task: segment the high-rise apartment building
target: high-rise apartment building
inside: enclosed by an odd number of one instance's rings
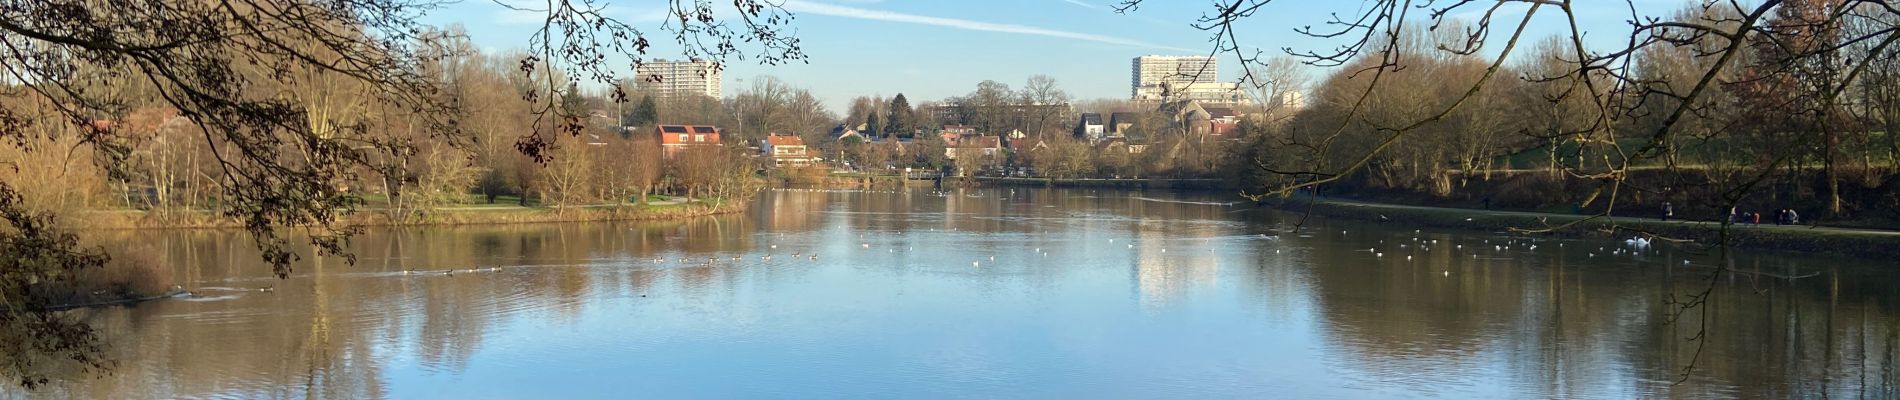
[[[1179,92],[1193,84],[1197,86],[1220,81],[1217,58],[1205,56],[1169,56],[1149,55],[1134,58],[1132,64],[1132,98],[1136,100],[1162,100],[1164,95],[1171,91]]]
[[[641,89],[649,91],[662,98],[670,98],[691,95],[701,95],[717,98],[721,98],[721,72],[716,63],[711,61],[670,61],[661,59],[643,63],[637,69],[636,83]]]
[[[1166,56],[1150,55],[1134,58],[1132,64],[1132,99],[1139,101],[1194,101],[1233,104],[1252,103],[1237,83],[1221,82],[1217,58],[1205,56]]]

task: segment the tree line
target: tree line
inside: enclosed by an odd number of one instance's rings
[[[1453,198],[1504,196],[1494,178],[1546,194],[1523,199],[1526,206],[1566,205],[1594,213],[1618,209],[1647,213],[1665,201],[1694,206],[1700,215],[1712,218],[1735,206],[1744,210],[1797,207],[1824,219],[1878,224],[1899,220],[1900,183],[1894,179],[1900,164],[1900,139],[1893,134],[1899,101],[1891,94],[1896,73],[1893,27],[1900,17],[1876,3],[1813,0],[1777,2],[1747,9],[1726,3],[1690,4],[1638,32],[1635,48],[1592,49],[1564,34],[1529,41],[1513,57],[1493,59],[1479,53],[1457,51],[1474,29],[1453,20],[1436,27],[1412,24],[1370,46],[1391,51],[1362,54],[1324,78],[1311,94],[1311,105],[1283,124],[1254,125],[1244,155],[1253,187],[1262,193],[1320,182],[1339,187],[1406,191]]]

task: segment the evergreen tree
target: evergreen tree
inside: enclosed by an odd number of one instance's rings
[[[905,96],[899,92],[891,101],[890,105],[887,109],[888,116],[885,122],[884,132],[897,136],[910,136],[916,128],[916,122],[914,113]]]
[[[585,117],[586,113],[587,103],[586,99],[581,93],[576,83],[570,82],[566,90],[561,93],[561,98],[560,105],[563,112],[568,115]]]
[[[658,113],[656,104],[652,96],[649,94],[643,96],[640,101],[629,113],[622,118],[623,125],[632,126],[643,126],[656,123],[658,122]]]
[[[866,134],[870,135],[870,137],[882,137],[882,133],[887,131],[883,125],[883,119],[879,112],[873,111],[866,115]]]

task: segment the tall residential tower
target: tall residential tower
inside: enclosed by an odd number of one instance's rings
[[[1238,84],[1221,82],[1217,59],[1209,56],[1171,56],[1150,55],[1133,58],[1131,98],[1138,101],[1166,101],[1189,100],[1223,103],[1239,103],[1248,102],[1247,96],[1240,90]]]
[[[718,65],[711,61],[670,61],[662,59],[643,63],[637,67],[637,85],[642,89],[651,91],[659,98],[673,98],[694,95],[701,95],[717,98],[721,98],[721,73]]]

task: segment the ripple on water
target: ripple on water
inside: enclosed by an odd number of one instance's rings
[[[173,298],[175,300],[187,302],[213,302],[234,300],[242,297],[241,296],[232,294],[216,295],[206,296],[208,295],[194,295],[181,296]]]

